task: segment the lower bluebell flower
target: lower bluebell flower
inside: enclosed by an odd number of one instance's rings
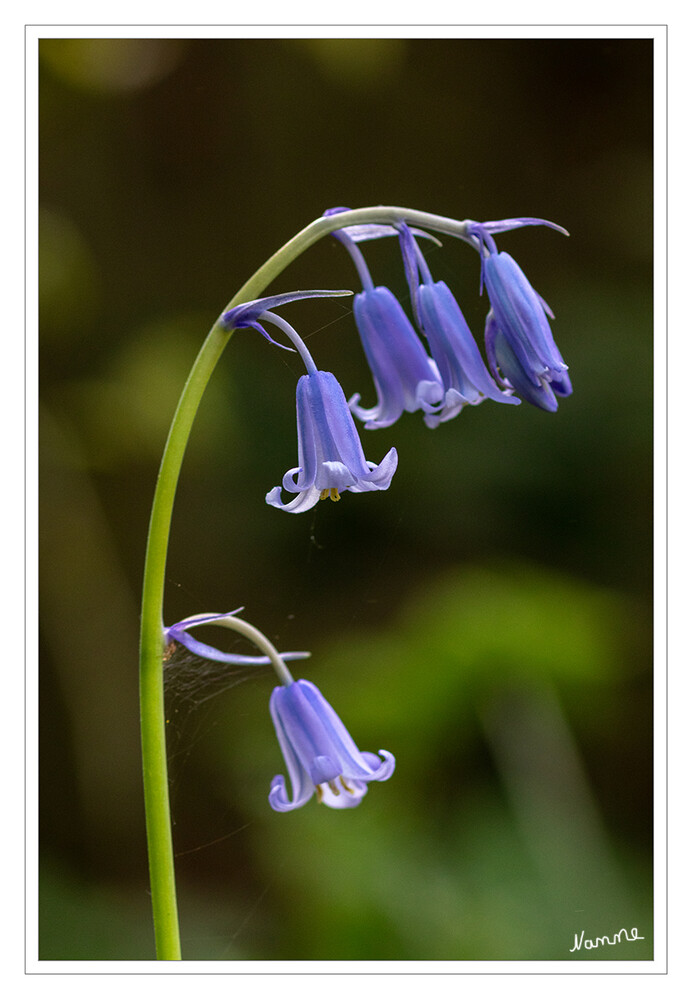
[[[288,512],[297,513],[307,511],[320,500],[329,497],[336,502],[343,491],[359,492],[388,489],[397,466],[398,456],[395,448],[391,448],[379,465],[366,460],[358,434],[342,388],[332,373],[315,369],[300,377],[297,387],[298,466],[288,471],[281,482],[285,491],[299,494],[285,505],[281,499],[281,487],[277,486],[266,495],[267,503]]]
[[[354,314],[362,345],[372,373],[377,395],[377,405],[371,408],[359,406],[360,394],[355,395],[348,401],[352,412],[365,423],[366,430],[390,426],[397,421],[404,411],[411,412],[421,410],[428,415],[438,412],[444,394],[439,372],[434,362],[429,356],[399,302],[388,288],[379,286],[369,288],[356,295],[354,301]]]
[[[394,773],[395,759],[391,753],[380,749],[380,757],[373,753],[360,751],[339,717],[314,684],[302,679],[289,684],[275,688],[270,698],[270,711],[291,782],[292,798],[287,793],[285,778],[278,774],[271,783],[269,803],[276,811],[285,812],[301,807],[316,793],[319,801],[333,808],[356,807],[365,795],[369,781],[385,781]]]

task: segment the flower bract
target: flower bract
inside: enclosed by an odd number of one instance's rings
[[[275,688],[270,699],[270,712],[288,771],[292,794],[289,798],[284,775],[276,775],[271,784],[269,803],[276,811],[285,812],[301,807],[316,793],[321,802],[333,808],[356,807],[365,795],[369,781],[386,781],[395,769],[395,759],[391,753],[380,749],[380,756],[359,750],[340,718],[313,683],[302,679],[289,684]]]
[[[283,490],[298,495],[287,503],[281,501],[281,487],[277,486],[267,494],[266,501],[271,505],[291,513],[303,512],[311,508],[321,499],[328,498],[338,500],[342,491],[359,492],[388,489],[398,461],[396,449],[391,448],[379,465],[366,460],[354,421],[340,384],[332,373],[315,369],[299,378],[296,396],[298,443],[298,466],[288,471],[282,479]]]
[[[276,343],[268,334],[259,319],[274,309],[298,300],[328,297],[344,297],[352,294],[351,290],[301,290],[257,299],[242,303],[223,313],[220,320],[221,324],[228,330],[247,328],[252,328],[258,331],[268,340],[278,346],[284,346]]]
[[[164,642],[167,647],[173,641],[202,658],[232,665],[268,665],[272,663],[271,657],[265,656],[254,656],[225,653],[197,639],[188,633],[190,629],[205,625],[218,625],[223,626],[228,624],[228,620],[237,614],[244,608],[239,608],[233,611],[222,614],[212,613],[203,613],[188,617],[164,630]],[[285,660],[294,660],[308,658],[310,653],[306,652],[287,652],[280,655]]]

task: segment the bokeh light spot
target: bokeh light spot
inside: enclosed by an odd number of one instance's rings
[[[151,86],[167,76],[180,63],[185,47],[184,41],[179,39],[50,39],[41,41],[40,51],[41,58],[48,63],[54,72],[69,83],[82,89],[100,92],[132,92]]]

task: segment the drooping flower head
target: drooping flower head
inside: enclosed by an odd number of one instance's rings
[[[445,282],[435,281],[409,227],[402,223],[399,228],[402,251],[415,317],[428,342],[434,360],[439,371],[444,389],[444,404],[438,411],[426,415],[425,423],[432,428],[455,417],[465,405],[478,405],[486,399],[514,405],[520,403],[509,391],[498,388],[489,373],[470,329],[456,300]]]
[[[271,784],[269,803],[277,811],[283,812],[302,807],[316,791],[319,801],[333,808],[348,808],[357,806],[365,795],[369,781],[386,781],[395,769],[395,759],[391,753],[380,749],[380,756],[359,750],[340,718],[315,685],[306,680],[301,679],[290,684],[275,688],[270,699],[270,712],[289,775],[292,793],[289,798],[284,775],[276,775]]]
[[[309,510],[321,499],[339,500],[342,491],[359,492],[388,489],[398,461],[396,449],[392,447],[379,464],[366,460],[358,434],[342,388],[332,372],[318,370],[311,355],[302,339],[288,323],[268,309],[299,297],[308,297],[317,294],[346,294],[342,292],[304,292],[247,303],[225,314],[224,321],[228,327],[249,326],[258,329],[271,341],[262,324],[267,321],[280,328],[295,346],[304,362],[308,373],[298,380],[296,397],[298,444],[298,466],[287,471],[282,480],[283,490],[297,495],[287,503],[282,502],[280,485],[269,491],[266,496],[266,503],[288,512],[297,513]]]
[[[474,223],[469,230],[476,240],[481,259],[481,289],[486,288],[491,306],[486,322],[485,338],[488,360],[492,373],[500,385],[513,389],[528,402],[550,412],[558,409],[557,396],[567,397],[572,393],[572,387],[565,363],[555,343],[547,317],[554,318],[550,308],[534,289],[515,260],[504,251],[498,252],[492,233],[511,227],[510,223],[527,224],[545,224],[557,229],[561,228],[543,220],[508,220],[504,223]]]
[[[374,407],[366,408],[360,405],[360,394],[356,394],[348,401],[352,412],[365,423],[365,429],[375,429],[389,426],[396,422],[404,411],[413,412],[421,409],[426,415],[439,411],[443,393],[442,383],[435,363],[427,354],[411,323],[397,299],[387,287],[379,286],[366,289],[354,297],[354,314],[362,345],[372,373],[378,400]]]
[[[298,466],[284,474],[282,485],[287,492],[299,494],[285,505],[281,499],[281,487],[277,486],[266,495],[267,503],[292,513],[298,513],[310,509],[321,499],[330,498],[336,502],[343,491],[360,492],[388,489],[397,466],[398,456],[395,448],[391,448],[379,465],[366,460],[358,434],[342,388],[332,373],[315,369],[299,379],[297,392]]]
[[[391,753],[380,749],[380,756],[359,750],[343,723],[315,685],[304,679],[294,680],[286,664],[286,660],[308,658],[309,652],[279,653],[271,641],[253,625],[237,617],[239,609],[226,614],[200,614],[189,617],[165,630],[166,658],[171,644],[178,643],[204,658],[233,665],[272,664],[281,683],[270,696],[270,712],[286,764],[291,785],[290,798],[283,775],[276,775],[271,783],[269,803],[276,811],[285,812],[301,807],[316,793],[319,801],[335,809],[354,808],[363,799],[370,781],[386,781],[395,770],[395,759]],[[254,643],[265,654],[260,656],[242,656],[222,652],[193,638],[188,633],[191,628],[205,625],[219,625],[241,634]]]
[[[365,355],[372,374],[377,396],[377,404],[369,409],[360,405],[360,394],[356,394],[348,401],[352,412],[365,423],[365,429],[375,429],[389,426],[396,422],[404,411],[411,412],[421,410],[426,414],[438,412],[444,394],[440,374],[403,309],[391,290],[383,286],[375,286],[362,253],[356,244],[362,241],[397,235],[395,227],[380,225],[363,225],[335,231],[333,235],[347,248],[363,285],[363,290],[354,298],[354,317]],[[329,209],[324,215],[338,214],[346,209]]]

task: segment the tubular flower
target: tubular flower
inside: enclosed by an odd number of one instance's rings
[[[316,791],[319,801],[333,808],[357,807],[367,790],[368,781],[386,781],[394,772],[395,760],[391,753],[380,749],[380,756],[359,750],[339,717],[314,684],[303,679],[275,688],[270,699],[270,712],[287,768],[292,790],[292,799],[288,796],[285,778],[278,774],[271,783],[269,802],[273,809],[283,812],[302,807]]]
[[[377,404],[371,408],[360,407],[360,393],[348,400],[352,412],[365,423],[366,430],[388,427],[396,422],[404,411],[414,412],[420,409],[427,414],[438,412],[444,394],[439,373],[435,364],[428,355],[408,317],[391,291],[383,286],[375,287],[364,257],[356,243],[386,236],[397,236],[397,229],[391,226],[365,225],[335,231],[333,235],[346,247],[365,289],[354,298],[354,317],[366,358],[372,374],[377,396]],[[347,210],[342,208],[327,210],[324,215],[333,215]],[[418,235],[428,235],[415,230]]]
[[[520,400],[498,388],[488,372],[479,349],[457,302],[445,282],[421,283],[416,292],[416,304],[420,323],[440,372],[445,390],[444,405],[440,412],[426,415],[425,423],[432,428],[455,417],[465,405],[477,405],[487,399],[502,403],[519,404]]]
[[[281,329],[297,349],[308,371],[298,381],[296,396],[298,440],[298,466],[288,471],[282,479],[283,489],[298,496],[287,503],[282,502],[280,485],[266,493],[266,503],[287,512],[298,513],[309,510],[321,499],[339,500],[341,491],[359,492],[388,489],[399,458],[393,447],[379,465],[366,460],[353,419],[340,384],[332,373],[318,370],[308,348],[293,327],[269,309],[300,298],[347,295],[348,291],[311,291],[291,293],[257,300],[237,306],[223,315],[222,321],[226,328],[255,328],[274,344],[262,324],[268,322]]]
[[[400,240],[416,319],[428,342],[433,359],[440,374],[444,391],[444,401],[440,410],[426,414],[425,423],[432,428],[455,417],[465,405],[478,405],[487,398],[503,403],[516,405],[520,402],[507,391],[500,390],[489,374],[470,329],[456,300],[444,281],[435,282],[409,228],[402,224],[400,228]]]
[[[285,491],[298,494],[296,498],[285,504],[281,501],[281,487],[275,487],[266,496],[267,503],[288,512],[297,513],[310,509],[321,499],[339,500],[341,491],[359,492],[388,489],[397,465],[398,456],[395,448],[391,448],[379,465],[366,460],[353,419],[340,384],[332,373],[315,369],[299,379],[296,394],[298,445],[298,466],[288,471],[281,482]]]
[[[572,392],[572,385],[566,370],[558,377],[553,373],[550,378],[545,374],[533,378],[529,372],[530,362],[526,354],[508,339],[498,325],[492,309],[487,316],[485,333],[486,351],[491,370],[499,383],[514,389],[520,397],[535,406],[550,412],[555,412],[558,408],[557,396],[569,396]]]
[[[439,411],[444,392],[439,372],[434,362],[428,355],[411,323],[393,293],[387,287],[379,286],[367,289],[354,297],[354,316],[366,357],[372,373],[377,393],[377,405],[368,409],[359,405],[360,395],[356,394],[348,401],[352,412],[365,423],[366,430],[386,427],[396,422],[405,410],[409,412],[420,410],[429,415]]]
[[[491,308],[487,318],[485,334],[486,350],[491,370],[500,385],[513,388],[527,402],[549,411],[554,411],[559,407],[555,396],[569,396],[573,391],[565,363],[555,343],[547,317],[554,318],[550,308],[536,292],[515,260],[505,252],[498,252],[492,236],[483,225],[476,225],[474,231],[478,238],[481,260],[481,279],[487,290]]]

